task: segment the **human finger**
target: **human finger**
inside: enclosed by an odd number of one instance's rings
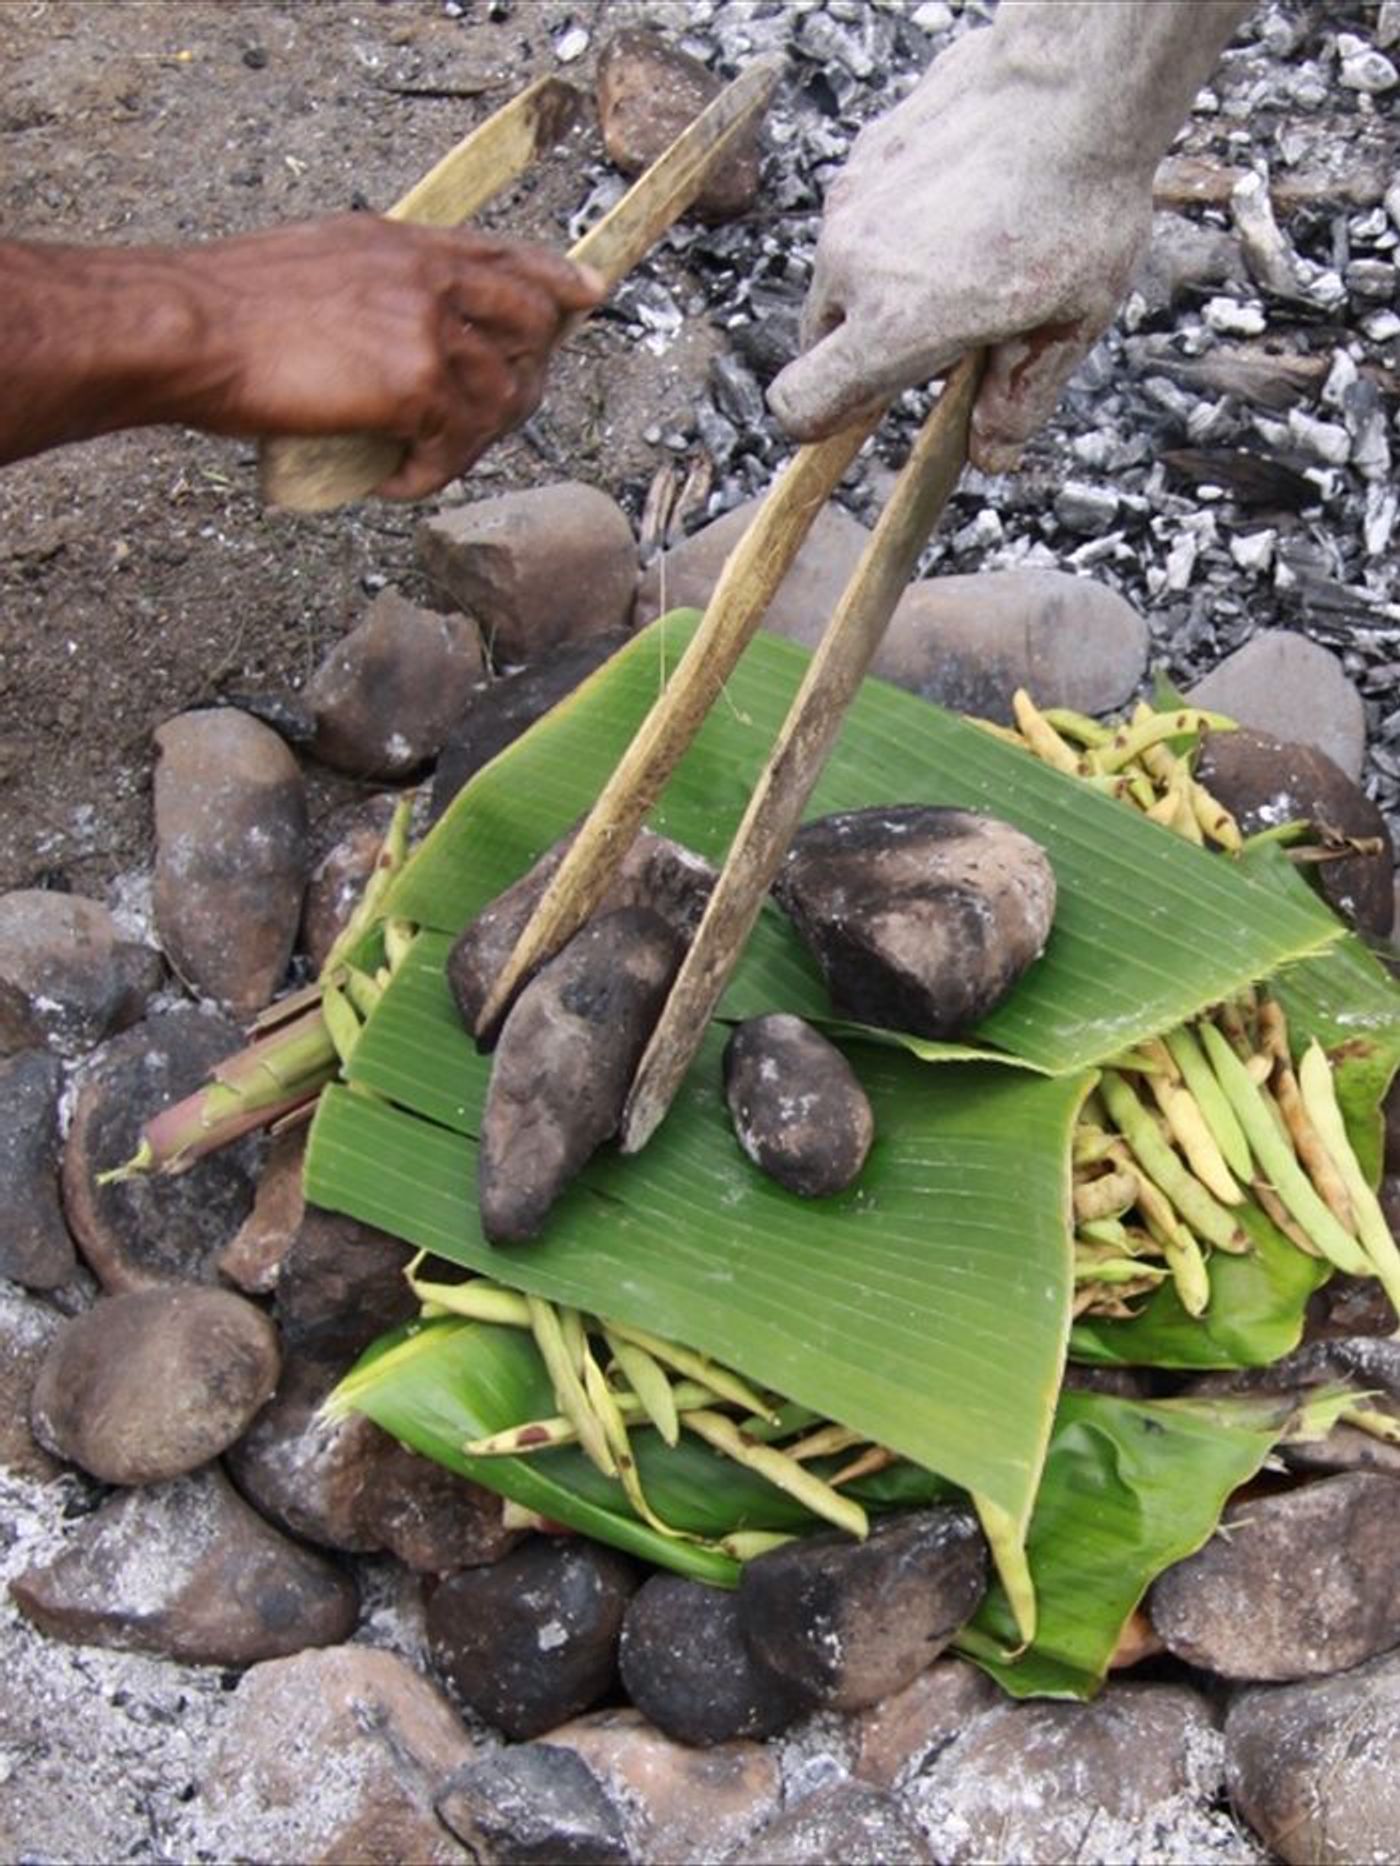
[[[550,248],[529,243],[504,240],[490,242],[485,251],[477,237],[464,233],[452,237],[463,277],[516,279],[548,295],[567,314],[591,308],[605,294],[606,282],[593,267],[580,266]]]
[[[1066,382],[1099,333],[1087,318],[1051,324],[992,347],[972,418],[968,452],[972,463],[985,472],[998,473],[1013,470],[1027,441],[1054,413]]]
[[[802,442],[820,440],[851,424],[856,416],[882,398],[885,371],[872,365],[868,346],[858,337],[856,325],[847,319],[789,365],[768,385],[767,403],[788,435]]]
[[[397,500],[415,500],[429,495],[467,471],[494,442],[534,411],[543,395],[546,362],[542,354],[511,361],[479,333],[468,327],[457,334],[447,370],[452,387],[442,394],[433,413],[420,426],[396,472],[374,489],[379,496]]]

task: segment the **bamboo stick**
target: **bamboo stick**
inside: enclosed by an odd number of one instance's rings
[[[811,662],[747,808],[702,919],[635,1076],[619,1132],[623,1153],[639,1151],[660,1123],[688,1069],[843,722],[927,538],[959,476],[966,457],[968,426],[984,362],[980,354],[960,362],[921,432]]]

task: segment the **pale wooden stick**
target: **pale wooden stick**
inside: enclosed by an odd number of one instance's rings
[[[663,691],[638,730],[574,840],[497,979],[475,1027],[478,1039],[489,1039],[522,983],[582,926],[599,903],[649,810],[699,729],[796,556],[810,526],[879,419],[881,410],[822,442],[801,447],[728,558],[699,627]]]
[[[773,57],[756,61],[716,97],[606,215],[571,248],[569,259],[595,268],[611,289],[630,271],[703,190],[715,167],[761,115],[782,70],[782,60]],[[539,80],[470,135],[390,209],[387,217],[436,225],[452,225],[466,218],[527,168],[535,156],[559,138],[571,119],[542,87],[573,93],[555,79]],[[279,439],[263,443],[260,467],[261,492],[267,501],[301,512],[323,511],[364,497],[396,471],[405,451],[401,440],[387,434],[363,434]],[[562,335],[584,320],[573,318]]]
[[[523,173],[539,155],[560,139],[578,118],[581,95],[557,77],[539,78],[463,138],[386,211],[385,217],[425,226],[450,227],[468,219]],[[387,434],[313,437],[279,437],[264,442],[260,449],[260,491],[266,502],[301,512],[324,511],[361,497],[395,471],[404,452],[402,441]]]
[[[752,796],[702,920],[633,1080],[620,1131],[623,1152],[639,1151],[664,1116],[698,1048],[842,724],[920,554],[965,462],[969,421],[982,367],[980,353],[960,363],[922,430],[812,660]]]

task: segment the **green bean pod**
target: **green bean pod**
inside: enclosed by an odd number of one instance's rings
[[[1193,1032],[1187,1025],[1166,1033],[1165,1043],[1215,1139],[1230,1170],[1240,1179],[1248,1181],[1254,1171],[1247,1140],[1232,1109],[1207,1061]]]
[[[1329,1153],[1350,1197],[1360,1241],[1393,1305],[1400,1314],[1400,1254],[1380,1204],[1363,1171],[1348,1136],[1336,1093],[1331,1069],[1321,1045],[1314,1039],[1300,1062],[1298,1074],[1300,1091],[1313,1123]]]
[[[1281,1134],[1259,1091],[1238,1055],[1211,1022],[1201,1023],[1199,1033],[1212,1068],[1235,1113],[1263,1173],[1285,1205],[1320,1250],[1335,1266],[1351,1274],[1366,1275],[1371,1263],[1357,1240],[1347,1234],[1317,1194]]]
[[[1108,1069],[1102,1073],[1099,1088],[1110,1113],[1142,1167],[1192,1230],[1224,1249],[1237,1251],[1248,1240],[1230,1213],[1190,1174],[1161,1136],[1153,1120],[1128,1082]]]
[[[532,1331],[554,1389],[557,1402],[563,1414],[574,1422],[582,1451],[605,1476],[616,1477],[618,1473],[602,1424],[588,1400],[574,1355],[571,1350],[558,1314],[551,1304],[533,1295],[527,1295]]]
[[[750,1440],[729,1417],[709,1409],[684,1410],[680,1416],[681,1425],[735,1461],[757,1473],[817,1515],[862,1540],[870,1530],[866,1512],[855,1500],[843,1496],[779,1449]]]

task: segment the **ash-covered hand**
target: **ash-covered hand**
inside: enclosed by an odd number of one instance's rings
[[[215,244],[193,255],[197,275],[213,298],[220,342],[232,358],[226,379],[212,392],[203,424],[218,432],[264,436],[378,432],[403,439],[407,452],[398,471],[375,490],[382,496],[409,500],[431,493],[468,468],[494,441],[530,415],[540,402],[551,354],[570,316],[597,303],[602,281],[548,249],[462,230],[424,229],[362,214]]]
[[[550,355],[571,316],[599,301],[603,281],[546,249],[463,230],[426,229],[365,215],[348,215],[198,246],[129,248],[0,243],[0,365],[8,390],[0,406],[0,462],[117,429],[169,422],[240,436],[386,434],[401,439],[407,452],[399,470],[375,490],[393,499],[423,497],[466,469],[491,443],[531,413],[540,400]]]
[[[796,438],[814,440],[841,428],[866,409],[941,374],[963,353],[985,346],[989,362],[972,420],[971,458],[986,471],[1006,471],[1055,406],[1069,373],[1110,322],[1150,234],[1152,172],[1246,5],[1222,0],[1004,0],[990,29],[971,30],[937,59],[908,99],[862,133],[828,197],[803,329],[806,353],[779,375],[768,392],[773,411]]]

